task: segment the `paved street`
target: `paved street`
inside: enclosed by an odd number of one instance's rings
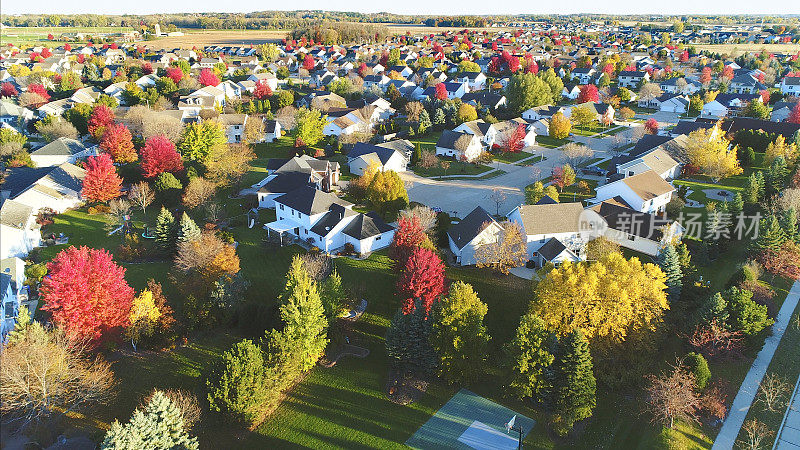
[[[796,450],[800,449],[800,377],[799,377],[792,397],[786,411],[782,426],[778,434],[775,446],[775,450]]]

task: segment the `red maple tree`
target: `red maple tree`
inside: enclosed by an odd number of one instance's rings
[[[182,171],[184,167],[182,162],[181,155],[177,152],[173,143],[163,135],[158,135],[148,138],[140,152],[141,160],[142,158],[141,166],[144,178],[153,178],[164,172],[169,172],[174,173]]]
[[[789,115],[787,118],[787,122],[796,124],[800,124],[800,101],[796,102]]]
[[[515,130],[509,135],[505,141],[502,146],[505,151],[515,153],[520,152],[524,146],[524,140],[527,133],[525,124],[519,124]]]
[[[313,57],[307,54],[304,59],[303,62],[302,67],[307,70],[310,71],[314,69],[316,65],[316,63]]]
[[[166,76],[170,78],[176,85],[182,80],[184,75],[181,69],[177,67],[171,67],[166,69]]]
[[[271,97],[273,94],[272,90],[268,84],[268,83],[262,80],[257,82],[253,94],[254,97],[261,100]]]
[[[442,82],[443,83],[438,83],[435,87],[435,98],[439,100],[446,100],[448,97],[448,92],[446,87],[444,83]]]
[[[593,84],[589,84],[580,86],[580,92],[576,101],[579,104],[587,102],[599,102],[599,93],[597,87]]]
[[[111,331],[126,326],[129,322],[129,317],[134,291],[124,279],[125,270],[114,262],[110,253],[103,249],[92,249],[84,246],[78,247],[72,246],[60,252],[47,266],[48,272],[41,285],[40,294],[44,302],[42,309],[51,313],[54,321],[71,335],[81,338],[86,338],[96,345]]]
[[[198,80],[202,86],[216,86],[220,84],[220,80],[214,72],[213,70],[206,68],[201,70]]]
[[[709,67],[704,67],[701,72],[701,74],[699,80],[702,84],[706,84],[710,82],[711,81],[712,69]]]
[[[659,129],[659,125],[656,119],[652,118],[651,118],[646,121],[644,125],[645,129],[646,132],[650,134],[657,134]]]
[[[97,141],[101,140],[106,128],[114,123],[115,117],[114,113],[108,106],[100,104],[94,107],[94,108],[88,122],[88,131]]]
[[[46,88],[41,84],[29,84],[26,91],[40,95],[45,101],[45,102],[49,102],[51,97]]]
[[[359,67],[357,71],[360,77],[361,76],[363,78],[367,75],[368,67],[366,64],[367,63],[362,62],[359,66]]]
[[[18,95],[18,92],[15,86],[9,82],[4,82],[0,87],[0,97],[14,97]]]
[[[101,153],[97,156],[88,158],[86,162],[86,173],[83,182],[82,193],[82,197],[91,201],[104,202],[120,196],[121,194],[120,190],[122,182],[116,171],[111,158],[107,153]]]
[[[128,163],[136,161],[138,157],[132,141],[132,137],[128,128],[122,124],[111,124],[106,129],[100,144],[100,148],[104,151],[110,154],[115,163]]]
[[[415,302],[419,300],[427,312],[429,312],[433,302],[446,292],[445,279],[445,268],[441,260],[432,250],[424,248],[417,248],[411,253],[397,282],[398,295],[402,301],[402,310],[407,314],[413,310]]]
[[[389,257],[395,261],[395,268],[400,271],[405,265],[407,260],[413,251],[424,243],[428,238],[422,226],[418,217],[414,216],[410,217],[401,217],[398,221],[398,227],[389,248]]]
[[[52,57],[52,52],[50,48],[44,47],[40,53],[40,54],[42,58],[49,58],[51,55]]]
[[[142,70],[145,75],[148,75],[153,73],[152,63],[147,62],[142,65]]]

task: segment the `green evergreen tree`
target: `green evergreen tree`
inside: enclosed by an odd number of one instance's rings
[[[484,370],[486,361],[488,343],[490,338],[483,321],[488,309],[470,285],[461,281],[452,283],[447,296],[436,302],[431,312],[432,324],[430,341],[438,357],[438,370],[440,375],[452,383],[467,384],[477,380]]]
[[[716,320],[718,324],[725,325],[728,321],[729,316],[728,311],[728,305],[721,293],[718,292],[707,298],[699,308],[698,308],[696,321],[698,325],[706,325]]]
[[[758,203],[760,196],[760,186],[758,176],[761,172],[753,172],[748,178],[747,183],[745,187],[744,194],[744,200],[750,203]]]
[[[688,247],[685,243],[681,242],[676,248],[679,259],[681,269],[684,273],[691,268],[691,255],[689,251]]]
[[[409,373],[429,374],[435,369],[437,358],[430,342],[431,321],[426,319],[427,314],[424,307],[417,301],[413,310],[405,315],[401,309],[396,312],[387,331],[385,342],[387,355],[395,367]]]
[[[302,372],[312,368],[323,354],[328,342],[326,331],[328,326],[322,301],[316,284],[305,268],[299,256],[295,256],[291,263],[285,288],[280,298],[280,315],[285,325],[281,333],[286,342],[291,342],[292,354],[296,359]]]
[[[421,144],[418,141],[415,145],[415,146],[414,150],[412,154],[411,165],[416,166],[419,162],[421,160],[422,156]]]
[[[427,110],[423,110],[419,116],[419,122],[417,132],[418,135],[423,135],[427,133],[430,129],[432,127],[432,123],[430,115]]]
[[[519,399],[530,398],[537,398],[546,393],[549,385],[546,373],[555,358],[550,349],[552,345],[552,335],[546,328],[544,321],[536,315],[530,313],[523,316],[512,340],[504,346],[504,352],[506,356],[506,364],[509,374],[507,384],[510,391]]]
[[[770,169],[767,173],[767,177],[766,181],[767,185],[767,192],[772,195],[781,191],[785,182],[788,172],[786,161],[782,156],[778,156],[772,163]]]
[[[798,223],[797,214],[794,208],[790,208],[784,211],[783,211],[781,223],[783,229],[787,240],[798,241]]]
[[[786,239],[785,231],[781,227],[778,219],[773,214],[761,220],[759,228],[759,235],[755,245],[756,249],[761,250],[767,250],[778,251]]]
[[[432,120],[432,124],[435,129],[442,129],[446,122],[446,114],[442,108],[436,108],[433,115]]]
[[[190,437],[186,429],[181,409],[160,391],[156,391],[146,406],[142,409],[137,409],[133,414],[129,422],[123,425],[116,420],[106,434],[101,448],[105,450],[154,449],[163,450],[198,449],[199,445],[196,438]]]
[[[264,355],[261,349],[251,341],[246,339],[237,343],[230,349],[224,352],[221,360],[215,364],[206,379],[207,397],[211,410],[225,414],[235,421],[245,424],[253,424],[259,420],[264,410],[264,406],[270,396],[269,387],[269,375],[266,369]]]
[[[674,301],[680,298],[682,286],[682,280],[683,276],[680,265],[680,260],[674,245],[668,244],[659,254],[657,262],[666,275],[666,279],[667,291],[670,301]]]
[[[8,334],[8,344],[12,344],[24,340],[27,330],[31,323],[32,319],[28,309],[26,305],[20,305],[14,327]]]
[[[177,234],[177,243],[192,241],[200,238],[201,232],[199,228],[196,224],[193,219],[190,218],[186,212],[183,212],[179,224]]]
[[[753,293],[747,290],[732,287],[722,294],[726,299],[729,313],[729,318],[728,322],[731,329],[743,332],[746,336],[753,336],[775,322],[768,315],[768,310],[767,306],[758,304],[752,299]]]
[[[740,192],[736,192],[732,200],[729,205],[729,211],[733,220],[731,221],[735,222],[737,217],[743,212],[744,206],[744,202],[742,196]]]
[[[684,363],[690,372],[694,374],[695,378],[695,385],[698,390],[703,390],[706,386],[711,376],[711,373],[706,359],[700,354],[692,352],[687,354],[684,360]]]
[[[758,190],[758,202],[765,197],[766,191],[766,182],[762,171],[758,171],[756,174],[756,183]]]
[[[552,367],[551,375],[550,404],[552,409],[554,430],[560,435],[564,435],[570,431],[576,422],[590,417],[596,405],[596,381],[593,372],[593,365],[588,342],[578,329],[564,336],[560,341]]]
[[[163,206],[156,220],[155,235],[155,243],[163,252],[169,252],[173,250],[175,246],[175,241],[177,234],[177,228],[175,219],[172,213],[165,208]]]

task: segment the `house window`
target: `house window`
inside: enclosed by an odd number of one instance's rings
[[[377,236],[375,239],[375,241],[380,241],[382,237],[383,236]]]
[[[304,234],[308,235],[308,230],[304,229],[303,232],[304,230]]]
[[[279,204],[279,208],[280,210],[284,210],[284,206],[283,204]]]
[[[628,235],[628,239],[629,241],[633,241],[635,240],[635,236],[631,234]]]

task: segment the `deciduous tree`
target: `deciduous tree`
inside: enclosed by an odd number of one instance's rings
[[[415,302],[419,301],[427,314],[434,301],[446,292],[444,266],[441,260],[432,250],[424,248],[416,248],[409,256],[397,281],[397,288],[398,296],[402,302],[404,312],[410,313],[414,307]]]
[[[125,125],[119,124],[112,124],[107,126],[100,144],[101,149],[111,155],[114,162],[122,164],[136,161],[139,158],[133,145],[131,133]]]
[[[81,196],[91,201],[104,202],[120,196],[120,192],[122,181],[117,174],[110,156],[104,152],[96,156],[89,157],[86,162],[86,173],[82,185]]]
[[[201,123],[194,123],[190,124],[184,129],[181,142],[177,147],[183,157],[189,160],[199,162],[204,164],[211,158],[213,153],[220,150],[227,142],[222,125],[218,122],[213,120],[208,120]]]
[[[77,247],[72,246],[62,251],[48,264],[48,275],[43,281],[39,292],[44,302],[42,309],[51,313],[55,322],[64,328],[72,336],[89,339],[96,344],[111,331],[129,325],[129,315],[134,292],[124,279],[125,270],[114,262],[110,253],[105,250],[91,249],[85,246]]]
[[[648,377],[649,383],[647,390],[649,396],[648,409],[653,418],[653,422],[661,424],[669,428],[673,428],[675,419],[693,421],[697,419],[697,414],[700,408],[700,400],[696,393],[695,377],[685,366],[682,360],[678,360],[668,371],[658,376],[652,375]]]
[[[181,155],[177,152],[173,143],[163,135],[157,135],[147,139],[144,146],[140,151],[142,172],[145,178],[153,178],[161,173],[166,172],[177,173],[182,171],[184,167],[182,162]]]
[[[729,145],[718,126],[709,130],[698,129],[689,134],[685,146],[685,151],[690,163],[697,168],[704,174],[710,177],[716,182],[723,178],[740,174],[742,170],[738,162],[736,148],[729,149]]]
[[[115,116],[112,110],[108,107],[104,105],[97,105],[92,109],[92,113],[88,120],[88,131],[97,141],[101,141],[107,127],[113,124],[115,119]]]
[[[502,229],[499,233],[497,242],[489,243],[482,245],[475,250],[475,259],[477,267],[489,267],[494,269],[503,274],[508,274],[510,268],[521,267],[528,258],[527,251],[527,242],[520,226],[515,222],[505,222],[501,224]]]
[[[213,70],[206,68],[201,70],[198,79],[199,83],[203,86],[216,86],[220,84],[220,79]]]

